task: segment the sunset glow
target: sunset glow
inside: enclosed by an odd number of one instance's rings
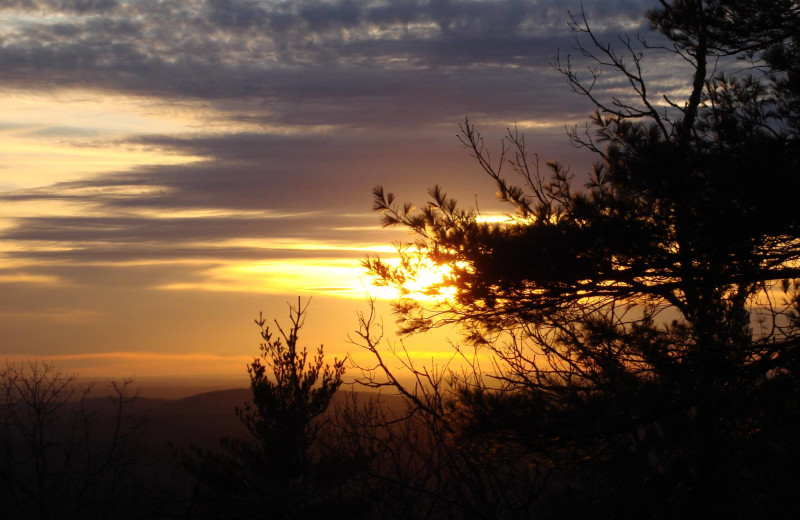
[[[584,165],[587,157],[569,146],[563,125],[583,120],[588,108],[564,90],[548,64],[559,49],[571,46],[571,35],[563,20],[568,7],[557,2],[532,2],[503,18],[504,9],[490,2],[456,2],[439,12],[423,3],[401,8],[393,2],[319,3],[227,2],[48,2],[7,2],[0,6],[0,81],[4,102],[0,110],[0,279],[4,296],[0,304],[0,358],[52,358],[93,374],[193,372],[241,370],[240,361],[252,355],[256,344],[249,324],[258,311],[281,320],[295,297],[312,297],[307,336],[310,344],[325,343],[336,356],[350,351],[347,340],[369,298],[378,298],[388,329],[393,322],[389,302],[400,295],[395,289],[375,287],[360,263],[368,255],[396,262],[395,245],[408,238],[402,230],[384,229],[371,209],[371,189],[378,184],[419,205],[435,183],[467,205],[476,205],[483,222],[502,223],[509,219],[493,196],[494,187],[454,136],[465,117],[479,124],[491,146],[514,124],[546,158]],[[641,24],[640,5],[610,14],[599,1],[585,4],[609,34]],[[414,298],[430,298],[429,289],[449,274],[440,268],[426,267],[406,288]],[[419,352],[446,352],[445,337],[420,338]],[[338,16],[351,8],[358,16]],[[76,361],[92,358],[91,366]]]

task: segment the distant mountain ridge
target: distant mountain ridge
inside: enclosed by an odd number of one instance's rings
[[[187,449],[193,445],[206,449],[217,450],[221,438],[246,435],[246,430],[234,411],[238,407],[243,407],[253,397],[250,388],[233,388],[231,389],[206,391],[177,399],[163,399],[148,397],[137,397],[131,405],[130,412],[143,414],[145,419],[141,440],[145,450],[152,459],[163,461],[172,458],[173,449]],[[86,408],[103,414],[105,421],[111,418],[114,412],[114,402],[106,396],[86,399],[83,404]],[[396,411],[401,409],[403,402],[399,396],[381,396],[382,403],[390,409]],[[331,410],[346,399],[353,398],[353,392],[342,390],[336,394]],[[359,400],[377,397],[378,394],[369,392],[355,392],[355,400]],[[79,406],[76,401],[72,406]]]

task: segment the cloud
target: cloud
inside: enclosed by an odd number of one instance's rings
[[[29,217],[17,219],[14,225],[4,231],[3,238],[7,240],[50,242],[67,239],[79,244],[98,243],[110,248],[120,244],[130,244],[135,246],[133,250],[144,250],[143,244],[152,249],[165,245],[171,248],[183,248],[206,244],[218,244],[233,239],[261,239],[265,242],[286,239],[309,243],[320,242],[345,244],[362,242],[370,240],[370,233],[361,228],[358,233],[359,240],[354,240],[349,227],[354,224],[375,224],[373,235],[377,239],[380,235],[376,219],[367,214],[357,217],[348,217],[325,211],[310,215],[296,217],[289,215],[272,218],[203,217],[185,218],[170,218],[168,214],[157,215],[151,218],[141,218],[110,216],[83,216]],[[243,248],[232,247],[239,255]]]
[[[219,315],[246,315],[266,296],[286,310],[278,292],[339,293],[367,251],[407,238],[402,231],[382,230],[371,208],[371,188],[380,183],[403,199],[423,204],[426,189],[437,182],[467,205],[477,202],[484,213],[497,210],[493,185],[454,137],[466,115],[484,131],[489,146],[517,121],[527,134],[530,149],[584,171],[588,159],[573,149],[564,134],[564,124],[583,120],[593,106],[572,92],[550,64],[559,49],[572,53],[573,35],[567,24],[567,8],[580,6],[557,0],[215,0],[7,0],[0,2],[0,89],[44,102],[37,120],[25,121],[22,109],[0,121],[0,129],[16,140],[3,154],[19,159],[5,170],[0,195],[0,282],[7,297],[0,306],[7,351],[67,353],[95,349],[190,348],[218,336],[218,350],[230,348],[231,327],[219,323]],[[652,0],[594,0],[583,2],[599,37],[612,42],[619,32],[647,31],[642,16]],[[47,102],[69,107],[57,120],[48,121]],[[650,70],[656,82],[674,73],[658,61]],[[625,78],[605,80],[601,88],[617,92]],[[336,305],[328,308],[338,327],[347,320]],[[34,172],[26,170],[43,150],[47,152]],[[321,324],[320,339],[330,333],[328,323]],[[70,160],[69,174],[55,174]],[[91,107],[91,118],[79,112]]]
[[[0,8],[0,11],[5,10],[12,10],[42,12],[56,12],[67,13],[88,14],[109,13],[115,11],[120,5],[117,0],[9,0],[5,0]]]
[[[114,172],[56,184],[52,186],[0,194],[0,200],[13,201],[55,200],[82,201],[122,211],[128,208],[221,208],[235,210],[274,210],[294,213],[299,211],[368,212],[370,207],[370,191],[375,184],[381,182],[387,172],[421,182],[423,188],[429,181],[430,169],[443,169],[439,160],[453,154],[466,159],[454,136],[456,120],[451,125],[452,130],[434,140],[427,133],[403,135],[374,132],[370,135],[365,133],[277,134],[240,133],[216,135],[174,136],[148,136],[133,138],[123,144],[150,147],[172,153],[204,157],[204,160],[183,164],[145,166],[122,172]],[[416,151],[412,157],[407,152],[411,147]]]
[[[142,96],[206,100],[257,99],[264,101],[259,110],[248,104],[249,113],[280,124],[374,124],[388,119],[403,124],[449,120],[469,108],[476,112],[525,111],[534,107],[524,94],[545,89],[552,78],[541,77],[558,48],[569,48],[571,38],[563,2],[513,0],[506,2],[472,1],[338,1],[258,2],[251,0],[217,0],[180,2],[75,0],[68,2],[24,3],[46,16],[13,18],[8,22],[0,51],[0,82],[22,88],[53,89],[68,86],[108,90]],[[599,23],[611,34],[641,18],[642,2],[630,1],[594,8]],[[567,98],[551,87],[547,93],[554,106],[564,106]],[[381,117],[390,107],[403,107],[390,118]],[[494,90],[503,90],[502,97],[486,95]],[[19,1],[11,8],[23,9]]]
[[[484,181],[485,193],[480,202],[483,210],[491,210],[494,201],[491,181],[485,178],[455,137],[455,121],[448,132],[322,132],[314,134],[239,133],[184,135],[148,135],[129,138],[116,144],[137,146],[172,154],[201,157],[198,161],[183,164],[138,166],[127,171],[109,172],[35,188],[1,192],[0,199],[4,205],[63,202],[79,211],[70,213],[11,217],[0,233],[0,239],[14,247],[6,247],[6,258],[47,264],[47,270],[58,264],[71,265],[151,261],[166,262],[194,259],[206,261],[305,259],[316,257],[350,258],[355,266],[366,252],[334,248],[350,244],[389,244],[392,239],[403,240],[406,234],[380,229],[378,216],[371,212],[371,189],[380,183],[404,197],[415,197],[417,204],[434,179],[450,189],[453,195],[469,202],[475,200],[474,181]],[[561,128],[556,138],[570,148]]]

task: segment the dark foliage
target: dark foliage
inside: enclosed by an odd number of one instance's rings
[[[369,313],[360,315],[360,325],[353,343],[370,351],[377,362],[373,368],[362,368],[362,376],[357,380],[364,386],[378,389],[385,387],[400,391],[399,395],[350,402],[336,413],[337,445],[351,453],[351,458],[365,461],[368,465],[356,481],[373,515],[369,518],[392,519],[482,519],[529,518],[536,515],[539,490],[548,477],[549,470],[531,458],[522,446],[512,440],[463,435],[456,424],[460,411],[452,398],[451,373],[441,368],[418,366],[403,346],[384,348],[382,326],[372,305]],[[396,365],[404,367],[412,377],[410,385],[394,378]]]
[[[235,411],[249,434],[244,438],[223,438],[218,452],[195,449],[190,453],[179,453],[182,463],[198,480],[188,516],[195,518],[253,518],[260,517],[298,519],[316,516],[336,518],[345,513],[350,505],[345,483],[352,469],[349,461],[341,460],[318,443],[321,430],[326,422],[322,417],[342,382],[344,360],[335,360],[332,366],[324,363],[323,347],[319,347],[314,357],[309,360],[307,350],[298,348],[299,332],[304,323],[307,304],[290,307],[290,328],[286,331],[276,322],[279,337],[274,335],[260,314],[255,323],[261,328],[261,354],[248,367],[253,401]]]
[[[629,38],[620,38],[621,51],[597,39],[583,16],[572,17],[582,55],[594,63],[582,73],[568,57],[555,63],[575,92],[588,97],[597,109],[585,131],[571,131],[573,143],[598,155],[585,190],[574,190],[569,169],[551,162],[543,174],[520,133],[508,132],[498,161],[493,162],[478,131],[467,121],[460,137],[515,212],[505,224],[485,224],[435,187],[423,209],[395,205],[394,194],[375,189],[375,209],[383,213],[384,224],[405,226],[417,234],[418,242],[400,248],[403,263],[395,268],[373,257],[364,262],[380,282],[401,287],[428,263],[449,267],[449,275],[431,293],[451,296],[433,303],[404,298],[395,305],[403,330],[409,334],[450,322],[460,325],[474,346],[489,350],[497,364],[494,373],[455,381],[450,414],[443,414],[459,442],[514,446],[549,471],[547,485],[537,500],[542,515],[575,518],[741,518],[796,515],[799,508],[790,493],[800,482],[795,470],[800,452],[792,438],[800,424],[798,356],[800,344],[800,218],[794,196],[800,191],[800,114],[798,110],[798,34],[800,7],[796,1],[673,0],[646,13],[654,28],[669,39],[667,47],[640,43],[649,53],[665,52],[692,67],[684,101],[654,94],[642,73],[643,54]],[[603,74],[617,74],[630,84],[629,94],[604,100],[596,81]],[[725,73],[714,72],[727,57],[739,58]],[[519,181],[509,181],[504,168],[510,168]],[[437,413],[419,402],[420,413]]]
[[[0,499],[3,519],[72,519],[139,518],[152,515],[151,502],[145,502],[130,491],[148,489],[141,479],[139,442],[144,416],[129,388],[131,380],[113,383],[106,399],[89,399],[92,385],[77,385],[74,376],[65,375],[51,364],[32,362],[24,364],[7,364],[0,372]]]

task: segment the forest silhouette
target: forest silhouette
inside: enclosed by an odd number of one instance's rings
[[[572,90],[596,108],[587,125],[568,132],[573,144],[596,154],[585,188],[576,189],[569,168],[555,162],[542,163],[528,150],[525,136],[512,128],[494,153],[468,119],[461,127],[461,141],[511,209],[507,222],[488,223],[434,186],[420,210],[379,186],[372,195],[385,225],[407,228],[417,239],[399,246],[400,264],[369,257],[363,263],[378,282],[401,291],[394,308],[402,334],[412,335],[445,325],[456,325],[464,342],[453,346],[460,370],[419,365],[400,344],[388,343],[373,304],[360,318],[351,342],[369,352],[374,365],[350,367],[364,392],[343,393],[344,360],[326,364],[322,347],[310,356],[298,339],[307,313],[302,301],[290,308],[290,327],[257,319],[263,344],[250,368],[250,402],[230,414],[241,423],[241,433],[223,436],[220,446],[176,446],[170,471],[137,454],[145,413],[123,384],[112,387],[110,405],[96,411],[71,380],[49,365],[9,365],[0,375],[0,490],[9,518],[395,518],[400,519],[749,518],[797,516],[800,454],[800,217],[795,199],[800,190],[800,4],[795,0],[664,0],[645,14],[660,43],[623,35],[614,44],[598,40],[583,12],[570,16],[579,54],[590,66],[578,69],[570,55],[553,62]],[[662,95],[645,79],[646,59],[655,54],[690,68],[684,86]],[[446,273],[423,300],[407,287],[432,264]],[[611,97],[599,86],[611,80],[626,86]]]

